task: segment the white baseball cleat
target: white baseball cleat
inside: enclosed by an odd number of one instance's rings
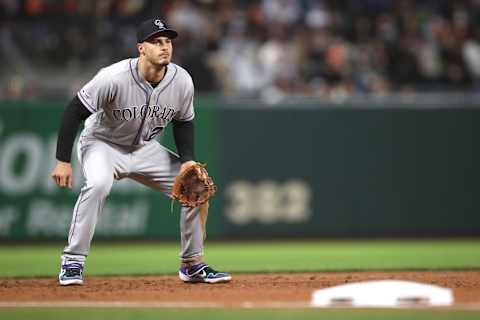
[[[182,281],[186,282],[190,282],[219,283],[223,283],[231,281],[232,278],[230,274],[225,272],[219,272],[211,268],[207,263],[201,263],[187,268],[181,267],[179,271],[179,277]]]
[[[79,263],[69,263],[67,264],[62,264],[59,276],[59,281],[60,285],[66,286],[67,285],[79,285],[83,284],[83,265]]]

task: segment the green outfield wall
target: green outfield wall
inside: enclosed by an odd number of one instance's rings
[[[480,152],[478,142],[480,135],[480,109],[468,107],[442,108],[391,105],[379,108],[337,106],[318,108],[314,106],[248,107],[234,105],[222,112],[222,187],[226,218],[225,233],[234,236],[342,236],[427,236],[480,235],[480,197],[478,193],[478,183],[480,176]]]
[[[423,236],[480,236],[480,198],[477,194],[477,186],[480,176],[480,153],[477,141],[480,136],[480,108],[474,103],[431,104],[427,105],[411,102],[405,105],[393,102],[378,104],[341,104],[293,103],[273,106],[241,101],[230,102],[206,98],[198,100],[196,115],[197,159],[206,163],[219,187],[219,192],[212,202],[209,218],[209,237],[254,238],[289,237]],[[54,186],[49,174],[53,168],[57,130],[64,104],[58,103],[1,102],[0,107],[0,239],[65,239],[76,197],[83,181],[78,166],[74,161],[74,186],[72,191],[62,190]],[[97,228],[95,238],[178,238],[178,204],[171,213],[169,200],[161,194],[124,179],[115,184]],[[174,150],[171,133],[168,129],[161,142]]]

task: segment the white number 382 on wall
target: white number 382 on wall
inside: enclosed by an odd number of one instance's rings
[[[304,223],[308,221],[312,213],[311,204],[311,188],[305,181],[295,179],[281,183],[276,181],[266,180],[259,181],[255,183],[241,180],[235,181],[229,184],[226,189],[226,208],[225,212],[228,220],[235,224],[243,225],[250,223],[260,223],[264,224],[281,223]]]

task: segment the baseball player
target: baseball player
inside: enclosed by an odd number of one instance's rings
[[[194,86],[188,71],[171,62],[172,50],[172,40],[178,36],[176,32],[159,19],[150,19],[139,25],[137,31],[137,41],[138,57],[124,60],[101,69],[75,96],[65,110],[58,137],[56,157],[57,163],[51,175],[58,187],[72,187],[72,168],[70,162],[73,143],[81,121],[85,120],[85,127],[80,136],[77,147],[78,156],[85,180],[74,209],[67,244],[62,254],[59,278],[60,285],[82,284],[85,259],[88,255],[97,220],[103,209],[105,201],[111,189],[114,179],[130,178],[170,196],[172,186],[176,176],[194,163],[194,110],[193,106]],[[200,208],[182,206],[180,218],[181,244],[179,278],[185,282],[201,282],[214,283],[231,281],[231,276],[227,273],[216,271],[203,261],[203,226],[199,214]],[[155,139],[171,121],[178,155],[174,154],[159,144]]]

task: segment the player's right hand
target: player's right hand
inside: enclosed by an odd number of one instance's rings
[[[70,163],[59,161],[57,161],[57,163],[51,175],[56,184],[60,187],[67,187],[72,190],[72,168]]]

